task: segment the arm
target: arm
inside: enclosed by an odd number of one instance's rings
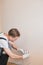
[[[7,48],[4,48],[4,50],[6,53],[6,54],[10,55],[8,56],[14,59],[15,58],[19,59],[23,59],[23,56],[17,55],[11,52],[11,50]]]
[[[9,56],[10,57],[13,59],[15,58],[16,59],[24,59],[30,56],[28,55],[30,54],[25,54],[22,56],[14,54],[9,50],[11,49],[5,48],[4,49],[4,50]]]
[[[26,51],[20,48],[19,48],[16,46],[15,45],[13,42],[10,42],[10,43],[14,49],[18,50],[16,51],[23,53],[21,54],[29,53],[29,51],[27,49]]]
[[[13,48],[19,52],[21,52],[23,55],[26,51],[27,54],[27,51],[22,50],[24,49],[19,48],[16,46],[15,46],[14,42],[10,42],[12,41],[8,42],[11,44]]]
[[[10,42],[9,40],[9,42],[16,51],[18,48],[14,43],[15,42]]]

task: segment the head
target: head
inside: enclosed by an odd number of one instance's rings
[[[20,34],[18,30],[19,29],[13,28],[8,31],[8,36],[9,40],[13,42],[19,38],[20,36]]]

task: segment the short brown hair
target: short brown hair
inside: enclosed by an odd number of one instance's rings
[[[8,35],[12,36],[13,37],[20,36],[20,34],[18,30],[19,29],[13,28],[8,31]]]

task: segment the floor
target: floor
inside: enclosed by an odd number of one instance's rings
[[[12,63],[11,63],[7,63],[7,65],[17,65]]]

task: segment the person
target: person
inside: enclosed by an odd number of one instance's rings
[[[19,29],[13,28],[9,30],[8,33],[9,34],[4,33],[0,33],[0,49],[1,47],[3,49],[2,53],[0,57],[0,65],[6,65],[9,57],[13,59],[15,58],[18,59],[23,59],[24,58],[24,54],[23,56],[19,55],[16,54],[11,51],[11,47],[15,49],[16,50],[20,50],[19,48],[15,46],[14,41],[16,41],[20,36],[20,32],[17,30]],[[24,51],[21,49],[21,50],[23,53]]]

